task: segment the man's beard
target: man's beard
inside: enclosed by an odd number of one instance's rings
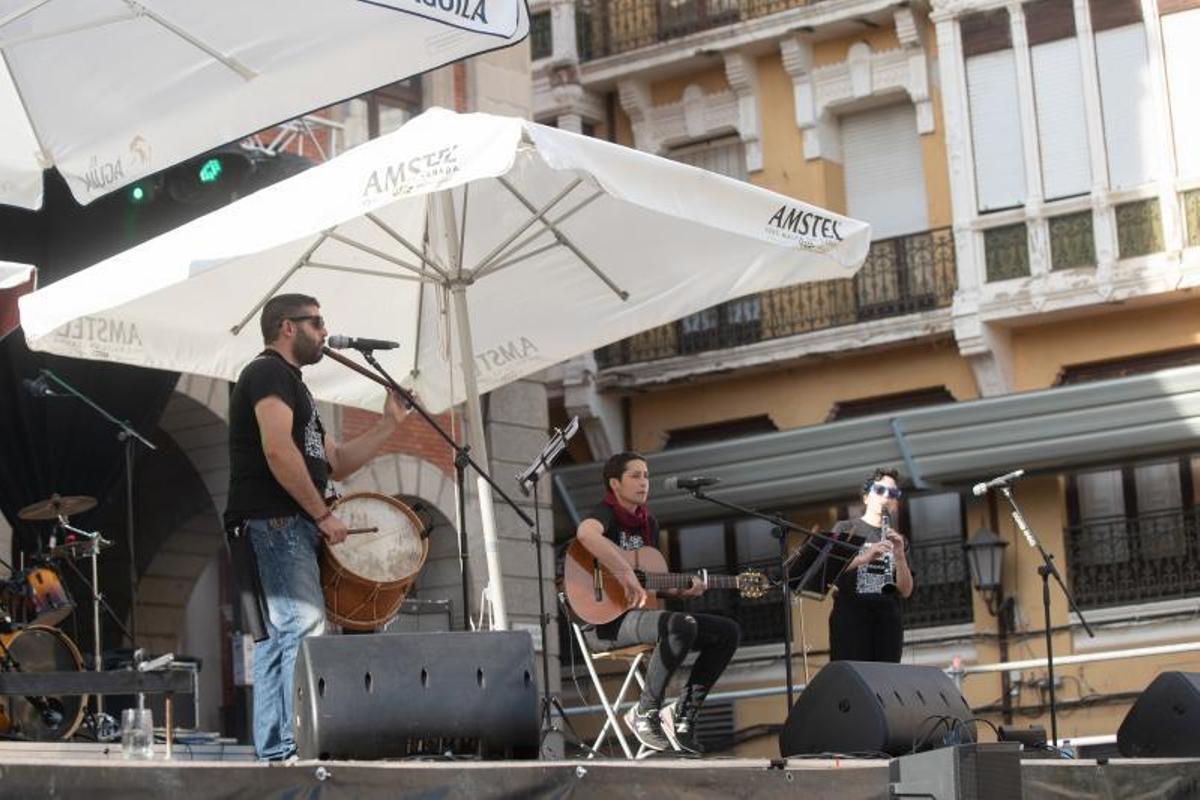
[[[323,356],[320,340],[309,336],[309,334],[301,329],[300,334],[294,340],[293,355],[300,366],[304,366],[314,364],[320,361]]]

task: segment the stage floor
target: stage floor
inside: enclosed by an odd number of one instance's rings
[[[303,761],[287,765],[264,765],[253,761],[248,748],[232,745],[179,746],[172,761],[157,760],[124,761],[115,745],[0,743],[0,797],[104,798],[108,797],[237,798],[567,798],[653,797],[658,799],[710,797],[732,798],[795,797],[846,800],[889,797],[889,766],[885,760],[650,759],[634,763],[614,760],[584,761],[483,762],[475,761],[329,762]],[[1075,798],[1200,797],[1200,759],[1172,760],[1052,761],[1041,759],[1021,762],[1025,798]]]

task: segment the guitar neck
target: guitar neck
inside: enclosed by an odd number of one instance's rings
[[[646,573],[640,575],[641,583],[646,589],[656,591],[664,589],[685,589],[691,587],[693,578],[698,577],[695,573]],[[738,589],[739,587],[736,576],[719,575],[707,574],[706,579],[706,587],[717,589]]]

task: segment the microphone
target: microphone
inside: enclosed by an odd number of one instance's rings
[[[1006,486],[1013,481],[1021,477],[1025,474],[1025,470],[1019,469],[1011,472],[988,481],[979,483],[973,486],[972,493],[976,496],[982,496],[986,494],[989,489]]]
[[[333,349],[353,349],[361,351],[386,350],[399,348],[399,342],[377,339],[353,337],[337,335],[330,335],[326,341],[326,345]]]
[[[665,490],[677,490],[681,489],[690,491],[718,484],[722,481],[718,478],[697,476],[691,477],[685,477],[673,476],[665,479],[663,485]]]
[[[24,378],[21,382],[25,390],[34,397],[56,397],[60,395],[47,384],[45,376],[40,376],[35,379]]]

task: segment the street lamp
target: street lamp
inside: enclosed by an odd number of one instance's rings
[[[1002,577],[1004,550],[1008,544],[989,528],[981,526],[963,546],[966,553],[972,581],[974,588],[984,594],[990,615],[996,616],[1004,603]]]
[[[1001,662],[1008,661],[1008,636],[1014,621],[1014,600],[1005,597],[1002,580],[1003,560],[1004,551],[1008,544],[989,528],[981,526],[964,545],[973,586],[984,595],[989,613],[997,619],[999,654]],[[1007,725],[1012,723],[1012,690],[1010,674],[1005,670],[1001,675],[1003,720]]]

